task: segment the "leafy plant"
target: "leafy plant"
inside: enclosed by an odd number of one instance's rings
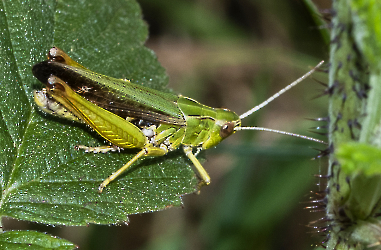
[[[95,155],[73,150],[74,145],[103,145],[104,141],[85,127],[40,113],[33,104],[32,91],[43,87],[32,75],[30,70],[32,65],[45,59],[47,51],[54,45],[60,47],[85,66],[107,75],[128,79],[165,91],[167,77],[154,54],[143,46],[147,33],[139,8],[134,1],[101,1],[52,1],[28,2],[2,1],[0,11],[2,34],[0,48],[2,70],[0,84],[0,110],[2,117],[0,124],[2,131],[0,143],[3,152],[0,156],[2,194],[0,208],[2,216],[54,225],[116,224],[128,222],[126,214],[153,211],[181,204],[181,194],[194,192],[197,180],[186,158],[175,152],[164,158],[145,159],[130,172],[121,178],[99,197],[96,191],[98,184],[115,169],[124,164],[135,152],[127,152]],[[306,231],[293,219],[300,216],[300,201],[310,187],[311,163],[299,164],[296,159],[310,158],[315,154],[306,144],[300,145],[284,144],[280,146],[267,146],[251,140],[256,134],[247,134],[244,145],[221,145],[214,151],[222,155],[233,154],[239,158],[233,172],[218,166],[220,176],[227,174],[218,181],[213,177],[213,186],[208,187],[209,195],[198,196],[199,206],[205,208],[204,215],[197,212],[196,206],[181,210],[172,210],[164,224],[171,230],[164,233],[172,242],[165,242],[161,234],[150,244],[152,249],[167,249],[171,246],[200,245],[186,229],[194,229],[207,248],[222,249],[258,247],[289,245],[290,237],[287,231]],[[173,15],[175,21],[167,19],[167,26],[186,25],[189,33],[212,40],[214,37],[237,40],[234,46],[229,42],[223,47],[220,40],[211,47],[220,49],[217,53],[209,48],[203,52],[203,74],[210,74],[210,68],[230,59],[230,55],[240,55],[233,60],[236,68],[248,70],[253,77],[248,80],[256,91],[250,91],[250,103],[243,103],[245,110],[302,74],[311,65],[322,59],[319,47],[309,45],[312,40],[317,40],[308,29],[308,22],[298,22],[298,30],[302,30],[304,37],[294,36],[296,52],[284,49],[283,44],[270,46],[280,28],[282,37],[288,45],[292,38],[284,35],[286,28],[293,30],[291,18],[303,11],[290,12],[286,1],[274,3],[252,1],[261,15],[250,15],[250,23],[257,32],[254,39],[244,43],[236,37],[247,35],[232,22],[226,22],[221,15],[215,15],[193,2],[170,0],[154,2],[154,11],[166,17]],[[75,245],[43,233],[23,231],[9,231],[2,234],[3,239],[0,244],[4,248],[23,248],[27,245],[37,248],[72,249]],[[116,241],[115,227],[103,227],[92,225],[89,230],[97,231],[98,235],[91,238],[92,247],[111,248]],[[219,82],[202,86],[202,95],[209,97],[211,92],[222,92],[232,86],[235,92],[238,83],[222,77],[231,72],[229,64],[229,70],[224,69]],[[193,97],[200,93],[194,85],[197,78],[185,81],[189,84],[187,91],[178,91]],[[298,99],[308,99],[313,93],[307,84],[303,92],[298,92]],[[317,59],[299,53],[307,48],[315,52]],[[172,216],[179,211],[188,214],[175,221]],[[303,117],[317,117],[316,105],[311,113]],[[127,234],[123,234],[122,240],[132,236],[132,224]],[[263,36],[269,39],[261,45],[256,36]],[[193,225],[195,218],[203,221],[200,227]],[[272,90],[265,82],[280,84]],[[294,75],[287,71],[292,68],[300,68]],[[139,231],[149,231],[146,227],[138,224]],[[299,245],[304,243],[300,237],[294,236]],[[223,105],[235,110],[225,99]],[[297,207],[298,212],[290,216],[293,207]],[[164,174],[173,178],[160,181]],[[188,66],[189,61],[185,60],[180,65]],[[276,166],[269,166],[269,160],[274,161]],[[303,230],[294,230],[291,225],[295,225]],[[76,233],[76,228],[64,228]],[[256,117],[247,124],[255,124]]]
[[[326,249],[363,249],[381,244],[380,223],[379,218],[381,195],[381,178],[379,165],[381,112],[380,100],[381,92],[380,64],[381,48],[381,21],[380,17],[381,5],[379,1],[371,0],[358,0],[354,1],[333,1],[333,17],[332,21],[329,81],[330,105],[329,109],[330,121],[330,148],[331,152],[329,170],[327,217],[329,221],[329,240]]]
[[[139,162],[128,176],[110,185],[108,190],[102,194],[97,194],[97,188],[100,182],[109,175],[111,171],[125,164],[136,152],[123,152],[119,154],[88,154],[74,149],[73,145],[103,145],[104,141],[86,127],[46,116],[33,106],[32,89],[41,89],[41,84],[32,76],[31,65],[44,60],[49,49],[54,45],[65,50],[82,64],[98,72],[122,78],[129,77],[133,82],[164,91],[168,79],[164,70],[159,64],[153,52],[143,46],[147,36],[147,28],[141,18],[141,10],[134,0],[124,1],[88,1],[0,2],[2,35],[0,51],[1,60],[0,107],[2,118],[0,122],[2,154],[0,158],[2,195],[0,202],[0,212],[2,216],[54,225],[84,226],[90,223],[101,224],[115,224],[128,222],[127,214],[141,213],[162,210],[168,207],[182,205],[181,196],[196,191],[197,180],[188,160],[180,152],[170,153],[165,157],[149,159]],[[74,245],[41,233],[24,231],[3,233],[0,245],[7,248],[14,243],[34,245],[37,249],[37,236],[40,248],[71,249]]]

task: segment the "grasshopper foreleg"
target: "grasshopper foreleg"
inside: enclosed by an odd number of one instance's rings
[[[196,168],[199,173],[202,180],[204,184],[209,185],[210,183],[210,177],[206,171],[193,153],[192,151],[192,147],[186,146],[183,147],[184,152],[186,155],[192,162]],[[199,152],[200,151],[197,151],[197,155]]]

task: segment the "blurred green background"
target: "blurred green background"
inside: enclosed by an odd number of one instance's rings
[[[318,153],[314,148],[324,149],[323,145],[295,138],[255,131],[243,131],[237,133],[215,148],[207,151],[204,165],[213,180],[210,186],[202,188],[200,194],[184,196],[184,208],[172,208],[161,212],[130,216],[130,226],[104,226],[90,225],[86,228],[80,227],[52,227],[11,220],[4,223],[7,229],[31,229],[48,232],[76,243],[82,249],[222,249],[310,249],[324,238],[306,225],[313,221],[324,216],[323,212],[312,213],[304,208],[313,205],[306,202],[318,197],[312,193],[324,189],[324,182],[320,183],[314,174],[325,174],[327,158],[311,161]],[[328,58],[328,45],[323,38],[324,32],[313,20],[320,17],[310,12],[302,0],[207,0],[162,0],[158,1],[140,0],[144,17],[150,29],[150,37],[147,44],[156,54],[170,77],[170,87],[177,93],[190,97],[211,107],[225,107],[241,114],[264,100],[302,75],[321,60]],[[312,134],[309,128],[324,125],[324,123],[307,120],[306,118],[326,117],[327,113],[327,101],[325,97],[314,99],[325,89],[310,77],[300,85],[242,122],[244,126],[262,126],[326,139],[321,136]],[[330,8],[330,0],[315,0],[318,7],[323,11]],[[326,83],[326,73],[316,73],[313,78]]]

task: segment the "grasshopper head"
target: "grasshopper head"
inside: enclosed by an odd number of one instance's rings
[[[237,114],[227,109],[216,109],[216,113],[217,113],[214,126],[213,126],[211,130],[210,129],[209,137],[203,144],[203,149],[207,149],[213,147],[217,145],[224,139],[235,133],[236,129],[234,128],[239,127],[240,127],[241,123],[241,120]]]

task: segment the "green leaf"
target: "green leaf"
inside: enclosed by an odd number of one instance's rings
[[[381,141],[380,134],[381,103],[379,98],[381,93],[380,81],[381,31],[380,18],[379,14],[381,9],[380,1],[374,0],[365,0],[343,1],[335,0],[333,4],[333,16],[331,26],[331,45],[329,75],[329,87],[332,91],[329,102],[330,138],[330,147],[334,153],[330,155],[329,168],[328,172],[330,177],[327,190],[327,217],[330,221],[330,238],[327,245],[327,249],[362,249],[379,242],[380,225],[377,221],[381,206],[380,201],[381,197],[380,152]]]
[[[343,171],[347,174],[355,175],[362,173],[368,176],[377,174],[381,174],[381,149],[368,144],[359,143],[351,142],[339,146],[336,152],[336,156],[340,163]]]
[[[336,150],[335,154],[343,172],[343,174],[348,176],[346,181],[350,183],[351,191],[344,206],[344,210],[347,216],[353,220],[365,220],[378,211],[381,194],[381,150],[378,148],[368,144],[353,142],[342,144]]]
[[[43,233],[32,231],[8,231],[0,234],[0,245],[1,249],[6,250],[26,249],[43,250],[52,249],[57,250],[74,249],[78,248],[74,244],[66,240],[62,239]]]
[[[368,61],[370,66],[374,70],[379,71],[380,60],[379,59],[381,56],[381,16],[379,15],[381,7],[381,2],[377,0],[355,0],[351,1],[351,5],[353,14],[354,32],[354,37],[361,51]]]
[[[120,153],[96,154],[88,154],[74,149],[75,145],[97,146],[106,144],[104,140],[86,127],[41,113],[35,106],[32,99],[32,89],[39,89],[43,86],[32,76],[31,67],[36,63],[44,60],[48,51],[53,45],[61,48],[81,64],[97,72],[115,77],[131,79],[135,83],[143,84],[163,91],[168,80],[165,72],[158,62],[154,53],[143,46],[147,35],[147,28],[141,18],[141,11],[136,2],[131,0],[83,1],[60,1],[28,2],[8,1],[0,3],[0,21],[2,25],[2,34],[0,46],[1,66],[2,70],[0,78],[0,110],[2,119],[0,121],[0,145],[3,152],[0,156],[2,194],[0,204],[0,212],[2,216],[51,224],[74,225],[123,223],[128,221],[127,215],[155,211],[182,204],[181,195],[195,192],[198,180],[190,166],[190,162],[181,151],[173,152],[164,157],[140,160],[120,178],[108,185],[102,194],[97,193],[98,185],[113,172],[121,167],[137,152],[133,150],[125,150]]]

